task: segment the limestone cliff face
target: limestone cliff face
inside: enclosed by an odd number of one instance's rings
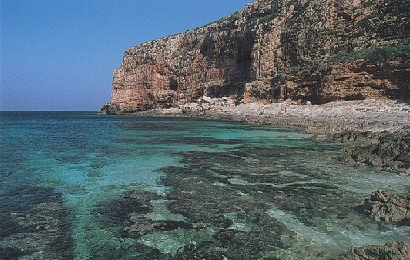
[[[101,109],[107,113],[122,113],[161,107],[173,107],[194,101],[203,96],[216,97],[230,96],[238,101],[247,102],[255,101],[270,102],[290,99],[301,102],[308,101],[318,104],[336,100],[346,100],[383,97],[402,98],[410,98],[410,0],[260,0],[223,19],[205,26],[179,34],[148,42],[128,49],[119,68],[114,71],[113,86],[110,102]]]

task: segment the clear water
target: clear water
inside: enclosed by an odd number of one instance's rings
[[[214,186],[234,190],[238,197],[256,198],[259,187],[271,190],[273,197],[276,191],[296,186],[314,190],[317,184],[328,184],[337,189],[339,193],[359,200],[369,197],[374,190],[381,188],[400,194],[409,194],[409,178],[365,168],[358,168],[340,164],[337,159],[341,147],[334,144],[321,144],[306,140],[306,134],[243,124],[187,119],[111,116],[104,116],[91,112],[1,112],[0,141],[1,152],[0,178],[1,222],[0,233],[0,258],[41,259],[59,258],[64,259],[89,259],[97,255],[104,259],[110,259],[112,248],[117,248],[121,259],[139,259],[132,251],[138,251],[137,243],[156,250],[170,259],[185,247],[212,238],[219,230],[211,226],[194,231],[180,228],[172,230],[155,230],[136,237],[122,235],[121,231],[124,227],[97,209],[103,205],[108,205],[135,190],[150,192],[162,198],[150,201],[154,210],[143,217],[154,222],[163,221],[190,222],[189,218],[180,212],[171,212],[166,195],[171,194],[173,187],[165,185],[162,180],[169,172],[162,170],[172,165],[176,169],[188,169],[190,164],[183,160],[188,153],[197,152],[216,155],[211,161],[212,167],[206,170],[212,172]],[[303,210],[293,210],[281,203],[269,202],[264,214],[293,234],[289,240],[290,245],[265,255],[286,259],[301,259],[318,258],[318,251],[342,252],[350,246],[359,246],[367,244],[381,244],[394,239],[410,243],[410,228],[387,224],[380,225],[348,208],[344,218],[339,218],[329,213],[314,217],[303,215]],[[260,225],[239,216],[238,212],[225,212],[221,216],[232,223],[225,229],[245,233],[260,229]],[[241,155],[244,164],[239,166],[229,162],[216,162],[220,156],[246,150],[254,148],[255,156]],[[274,148],[281,149],[293,149],[283,158],[260,159],[258,152]],[[253,175],[270,173],[278,182],[255,181],[240,174],[243,170],[252,171]],[[207,167],[204,161],[200,161],[198,168],[203,169]],[[50,243],[56,243],[59,247],[49,247]]]

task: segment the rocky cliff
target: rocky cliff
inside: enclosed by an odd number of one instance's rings
[[[289,99],[301,102],[309,101],[315,105],[335,100],[349,100],[370,98],[410,98],[410,0],[259,0],[246,6],[241,10],[221,20],[199,28],[142,44],[128,49],[119,68],[114,71],[111,99],[101,110],[106,113],[123,113],[160,107],[174,107],[197,100],[204,95],[210,97],[229,97],[242,102],[273,102]]]

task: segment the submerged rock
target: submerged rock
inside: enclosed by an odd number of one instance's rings
[[[7,199],[0,200],[0,259],[73,259],[73,240],[70,233],[69,212],[67,208],[63,206],[63,199],[61,194],[56,192],[53,188],[40,187],[30,186],[26,185],[10,189],[2,195]]]
[[[410,259],[410,249],[408,245],[403,242],[396,241],[392,241],[382,245],[371,245],[363,247],[355,248],[351,248],[346,255],[340,259],[347,260],[359,260],[363,259],[370,260],[383,260],[387,259],[392,260],[406,260]]]
[[[379,190],[372,194],[370,199],[363,200],[361,204],[357,208],[359,211],[369,215],[376,221],[391,221],[395,222],[402,221],[408,222],[410,218],[410,198],[405,196],[401,197],[391,193],[387,191]]]
[[[380,232],[390,230],[394,223],[376,223],[351,208],[364,190],[367,179],[356,181],[357,171],[354,167],[341,164],[337,159],[336,147],[323,146],[319,143],[310,142],[302,148],[298,146],[294,147],[289,139],[284,146],[265,146],[245,144],[238,144],[220,151],[182,151],[178,153],[181,165],[161,168],[162,175],[160,185],[167,188],[165,192],[160,194],[144,191],[134,191],[103,206],[98,212],[108,217],[115,225],[119,236],[126,241],[133,241],[125,248],[106,247],[105,255],[94,258],[117,259],[254,259],[333,259],[347,252],[352,245],[381,244],[398,238],[380,237]],[[374,200],[389,201],[390,197],[385,194],[378,194]],[[194,143],[208,144],[208,140],[190,140]],[[334,177],[344,171],[344,179]],[[355,180],[353,184],[347,182],[350,178]]]

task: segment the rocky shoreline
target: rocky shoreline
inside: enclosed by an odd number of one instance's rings
[[[168,166],[160,169],[164,174],[159,182],[166,187],[171,187],[170,192],[161,193],[137,190],[133,191],[118,199],[100,207],[99,213],[107,216],[114,222],[121,226],[121,237],[125,239],[131,238],[137,240],[136,251],[139,259],[332,259],[410,259],[410,250],[407,244],[398,238],[383,245],[377,244],[366,245],[357,241],[366,237],[356,238],[362,229],[366,232],[374,226],[384,227],[375,232],[395,230],[394,227],[408,230],[409,199],[405,196],[397,196],[381,190],[360,201],[361,194],[339,186],[336,180],[331,178],[332,173],[347,175],[352,167],[338,163],[331,159],[333,152],[322,149],[266,146],[263,150],[256,146],[241,145],[224,151],[183,151],[179,153],[181,166]],[[179,249],[174,246],[168,247],[159,241],[168,241],[175,237],[179,237]],[[323,161],[324,153],[329,157],[329,161]],[[353,170],[352,178],[356,177],[357,171]],[[214,140],[202,140],[203,144]],[[360,171],[364,176],[370,172]],[[321,178],[330,180],[322,183]],[[357,247],[350,248],[351,242]],[[337,236],[332,238],[329,233]]]
[[[410,223],[410,197],[404,196],[398,196],[390,192],[381,190],[377,190],[371,195],[370,199],[364,199],[358,207],[356,208],[358,211],[371,216],[372,219],[376,221],[397,222],[404,226],[408,226]]]
[[[199,28],[132,47],[125,52],[123,61],[113,74],[113,85],[110,102],[101,109],[102,113],[146,116],[187,117],[250,123],[300,131],[310,134],[313,141],[340,141],[345,148],[340,152],[336,151],[336,174],[345,175],[342,162],[356,166],[367,165],[392,176],[396,174],[410,175],[410,169],[409,36],[408,8],[399,1],[287,1],[259,0],[223,19]],[[245,259],[305,259],[310,257],[291,258],[278,252],[294,245],[291,229],[279,223],[272,223],[270,213],[277,219],[292,211],[298,216],[301,209],[312,215],[305,222],[321,212],[316,208],[321,204],[332,210],[338,221],[343,221],[342,213],[350,212],[359,202],[348,192],[342,200],[340,190],[331,185],[319,186],[302,184],[295,189],[267,187],[265,194],[251,185],[240,185],[244,183],[260,183],[245,168],[253,166],[240,159],[258,160],[258,166],[264,163],[273,169],[272,157],[291,168],[297,165],[289,160],[295,151],[283,147],[279,155],[276,147],[269,152],[242,148],[225,154],[195,153],[182,154],[187,168],[168,168],[163,183],[176,188],[169,196],[171,212],[188,217],[195,225],[187,226],[180,222],[152,223],[136,214],[125,230],[128,236],[143,236],[146,231],[171,229],[177,233],[187,234],[206,232],[210,226],[216,231],[211,240],[187,246],[175,259],[236,259],[239,254]],[[395,241],[381,245],[352,248],[342,259],[410,259],[410,248],[402,242]],[[378,217],[385,207],[397,210],[396,204],[391,205],[379,200],[370,200],[361,208]],[[303,151],[298,160],[311,159],[317,151],[321,156],[327,151],[320,149],[316,151]],[[240,223],[257,223],[261,230],[237,230]],[[236,216],[223,214],[225,209],[234,210],[233,205],[242,205]],[[258,177],[270,183],[272,176],[257,169]],[[367,177],[356,167],[352,179]],[[276,175],[285,184],[295,177]],[[308,160],[305,167],[323,163]],[[252,195],[255,200],[244,199],[240,194]],[[405,200],[394,195],[386,196],[396,201]],[[310,259],[318,259],[319,255],[311,251]],[[286,212],[274,212],[271,208],[283,208]],[[317,170],[305,171],[316,178]],[[320,255],[324,259],[334,259],[327,255]],[[363,222],[376,221],[370,217]],[[219,162],[209,169],[211,162]],[[309,201],[315,195],[316,191],[317,200]],[[234,165],[240,165],[233,174]],[[291,218],[280,223],[293,222]],[[216,177],[209,172],[221,173]],[[275,252],[266,256],[262,252]],[[400,212],[404,211],[400,203]]]
[[[356,208],[356,210],[370,216],[373,221],[380,222],[395,222],[402,226],[408,226],[410,218],[410,199],[405,196],[398,196],[387,191],[378,190],[371,194],[370,199],[364,199]],[[410,259],[410,248],[406,243],[398,241],[391,241],[383,245],[370,245],[356,248],[352,247],[341,259],[345,260],[362,259],[376,260],[381,259],[395,259],[399,260],[404,259]]]
[[[229,98],[209,98],[204,96],[196,102],[176,108],[147,110],[133,113],[129,115],[145,116],[187,117],[244,122],[254,124],[269,125],[273,127],[294,129],[312,134],[312,139],[319,141],[340,141],[344,143],[345,147],[342,152],[341,161],[355,165],[367,165],[387,171],[402,174],[410,174],[410,107],[409,103],[390,100],[368,100],[332,102],[323,105],[299,104],[291,101],[279,103],[265,104],[259,103],[237,104]],[[408,226],[408,213],[409,205],[407,197],[400,197],[385,191],[378,190],[372,194],[371,199],[363,201],[361,205],[352,205],[357,210],[369,216],[369,221],[386,221],[393,219],[402,225]],[[340,259],[383,259],[387,256],[391,259],[407,259],[410,255],[410,249],[408,245],[399,241],[392,241],[382,245],[371,245],[360,247],[352,247],[346,254],[340,255]],[[202,248],[201,254],[208,254],[213,247],[207,248]],[[387,196],[386,202],[376,198],[380,194]],[[397,219],[399,215],[400,211],[404,217]],[[384,216],[378,219],[374,216]]]
[[[311,134],[313,140],[339,140],[346,145],[341,159],[347,163],[358,165],[364,164],[386,170],[410,174],[410,105],[406,102],[395,101],[387,99],[378,100],[370,99],[364,100],[331,102],[323,105],[300,104],[290,101],[269,104],[257,103],[246,103],[236,104],[231,98],[210,98],[204,96],[196,102],[187,104],[176,108],[156,109],[131,113],[131,115],[146,116],[189,117],[244,122],[254,124],[269,125],[273,127],[295,129]]]
[[[156,116],[195,117],[212,119],[237,121],[267,125],[278,127],[299,129],[312,134],[319,138],[330,139],[347,131],[356,132],[395,132],[403,130],[410,130],[410,105],[405,102],[394,101],[389,99],[377,100],[372,99],[364,100],[331,102],[323,105],[300,104],[296,102],[288,101],[277,103],[266,104],[260,103],[245,103],[237,104],[232,100],[228,98],[211,98],[203,97],[196,102],[184,105],[177,108],[157,109],[129,113],[133,115]]]
[[[341,135],[342,141],[347,144],[343,150],[342,160],[347,163],[355,165],[368,165],[390,171],[409,173],[410,165],[410,131],[402,130],[395,132],[347,132]]]

